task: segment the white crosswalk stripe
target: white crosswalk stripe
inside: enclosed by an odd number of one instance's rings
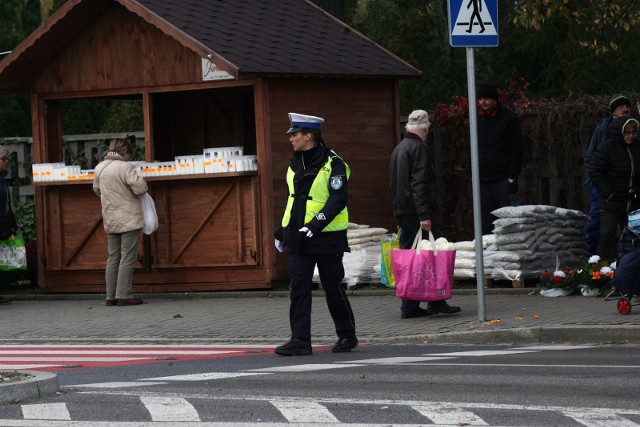
[[[531,353],[535,351],[531,350],[473,350],[471,351],[462,351],[447,353],[439,353],[435,356],[441,357],[445,356],[460,357],[475,356],[473,357],[496,356]]]
[[[73,388],[92,388],[111,389],[124,388],[137,387],[166,384],[165,382],[157,381],[142,380],[138,382],[107,382],[95,383],[81,384],[70,386]]]
[[[151,416],[153,421],[172,422],[200,421],[199,415],[195,408],[184,398],[170,397],[153,397],[141,396],[141,399]]]
[[[608,427],[612,426],[621,427],[633,427],[639,425],[627,419],[614,413],[604,413],[601,411],[596,411],[587,409],[578,411],[572,410],[566,410],[560,411],[566,416],[571,418],[587,427]]]
[[[290,422],[301,423],[339,423],[338,419],[324,406],[317,402],[305,401],[271,400],[270,403],[279,410],[282,415]]]
[[[438,360],[442,360],[453,359],[454,357],[425,356],[412,356],[410,357],[394,357],[380,358],[357,360],[357,364],[364,364],[387,365],[408,364],[418,362],[428,362]],[[352,362],[335,362],[338,363],[354,363]]]
[[[303,372],[320,371],[333,369],[350,368],[364,366],[360,364],[349,363],[339,364],[331,363],[333,364],[310,364],[296,365],[277,367],[273,367],[256,369],[252,369],[251,372],[287,372],[291,373],[296,372]]]
[[[162,377],[158,377],[146,379],[143,381],[202,381],[219,379],[223,379],[234,378],[253,375],[261,375],[258,372],[254,373],[230,372],[212,372],[210,373],[191,374],[183,375],[178,375]],[[265,375],[268,373],[263,373],[261,374]]]
[[[465,426],[468,425],[488,425],[484,420],[473,413],[473,412],[461,409],[457,406],[425,405],[411,405],[412,408],[424,416],[428,418],[436,424]]]
[[[39,420],[71,420],[70,414],[65,403],[49,403],[47,404],[32,404],[22,405],[22,411],[24,419]]]

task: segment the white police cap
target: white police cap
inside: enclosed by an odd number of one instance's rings
[[[324,122],[324,119],[320,117],[314,116],[295,113],[288,113],[289,119],[291,123],[291,126],[287,133],[294,133],[304,129],[320,129],[320,125]]]

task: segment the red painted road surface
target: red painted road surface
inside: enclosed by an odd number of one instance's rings
[[[273,347],[263,346],[187,345],[168,346],[160,345],[0,345],[0,371],[21,370],[56,371],[76,369],[134,365],[173,362],[192,360],[200,360],[246,356],[273,355]]]

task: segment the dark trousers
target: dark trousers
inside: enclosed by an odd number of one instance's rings
[[[417,215],[404,215],[395,217],[400,228],[399,245],[401,249],[410,249],[417,233],[420,228],[420,222]],[[410,313],[419,307],[420,301],[406,299],[402,299],[401,312],[406,313]],[[437,219],[431,219],[431,230],[435,239],[444,236]],[[422,239],[428,239],[428,231],[422,230]]]
[[[288,253],[288,269],[291,281],[290,302],[290,315],[291,337],[306,341],[311,341],[312,280],[314,269],[317,263],[320,278],[325,294],[327,306],[332,317],[338,337],[350,337],[355,335],[355,322],[354,315],[346,294],[346,286],[341,283],[344,276],[344,269],[342,261],[342,255],[333,255],[327,254],[311,255]]]
[[[617,252],[618,230],[623,230],[627,224],[627,212],[620,213],[614,211],[600,210],[600,234],[597,253],[603,260],[613,260],[617,258]]]
[[[494,228],[493,221],[498,218],[491,214],[492,211],[507,206],[511,205],[509,194],[509,183],[507,179],[496,181],[480,181],[480,188],[481,215],[482,221],[482,234],[484,235],[491,234]]]
[[[591,200],[589,211],[589,220],[585,228],[586,237],[585,242],[589,248],[589,252],[593,255],[598,254],[597,250],[600,232],[600,213],[598,207],[598,193],[596,188],[593,185],[590,190]]]
[[[614,279],[610,283],[614,285],[618,289],[625,294],[640,295],[640,237],[625,229],[619,240],[618,247],[618,257],[617,266]]]

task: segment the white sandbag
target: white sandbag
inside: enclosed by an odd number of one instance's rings
[[[454,242],[454,247],[456,251],[475,251],[475,243],[472,241],[462,241],[460,242]]]
[[[455,268],[454,271],[454,278],[475,278],[476,276],[476,271],[474,267],[474,269],[466,268]]]

